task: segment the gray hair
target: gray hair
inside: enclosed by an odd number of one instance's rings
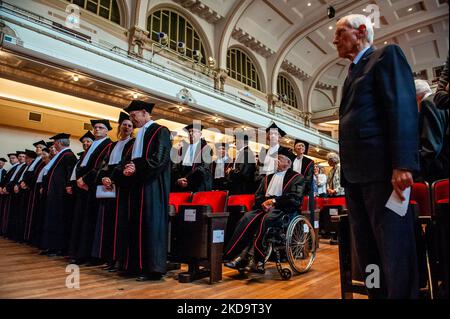
[[[58,141],[63,147],[67,147],[70,146],[70,140],[68,139],[59,139]]]
[[[340,158],[339,157],[336,153],[332,152],[331,152],[327,154],[327,160],[331,160],[332,161],[336,164],[338,164],[340,162]]]
[[[416,95],[419,96],[423,96],[428,93],[432,93],[432,92],[431,88],[427,81],[421,79],[417,79],[413,82],[415,82]]]
[[[374,31],[372,22],[370,18],[364,15],[360,14],[351,14],[339,19],[346,22],[348,26],[352,27],[354,29],[358,29],[360,25],[365,25],[366,27],[366,39],[369,43],[371,46],[373,43],[374,35]]]

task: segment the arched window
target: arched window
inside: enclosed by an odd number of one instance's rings
[[[259,76],[257,71],[255,65],[249,56],[243,51],[237,48],[232,48],[227,50],[227,67],[228,73],[230,77],[239,81],[260,91],[261,91],[261,86]]]
[[[298,108],[297,98],[295,92],[294,87],[291,82],[288,78],[282,75],[278,75],[277,82],[277,93],[283,97],[283,102],[293,107]]]
[[[159,10],[154,12],[148,17],[147,24],[147,30],[151,33],[151,40],[158,41],[158,33],[163,32],[168,35],[169,42],[168,44],[169,48],[175,51],[177,50],[177,43],[181,42],[185,43],[185,55],[192,59],[194,50],[200,50],[202,57],[199,62],[200,63],[206,65],[206,60],[205,47],[197,31],[196,30],[186,17],[174,11],[166,9],[168,10]]]
[[[77,5],[80,7],[85,9],[93,13],[120,25],[120,13],[118,5],[116,0],[67,0],[67,1]]]

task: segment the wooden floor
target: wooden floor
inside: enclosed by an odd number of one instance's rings
[[[243,278],[236,271],[223,267],[223,281],[212,285],[208,285],[208,279],[182,284],[174,279],[177,271],[170,271],[163,280],[156,282],[138,282],[133,278],[125,278],[106,272],[99,267],[92,267],[80,266],[80,289],[70,289],[65,286],[66,278],[69,274],[65,272],[67,262],[61,257],[50,258],[46,256],[39,256],[37,250],[26,245],[16,243],[0,237],[0,298],[163,298],[167,299],[174,298],[180,299],[203,298],[213,299],[220,298],[276,298],[291,299],[340,298],[340,291],[338,261],[338,247],[321,242],[314,265],[308,273],[292,277],[289,281],[282,281],[273,263],[267,264],[267,270],[265,275],[253,275]]]

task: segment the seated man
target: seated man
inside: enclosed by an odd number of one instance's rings
[[[265,250],[262,244],[265,232],[273,223],[281,218],[285,214],[294,213],[298,212],[301,205],[305,189],[305,179],[302,175],[293,171],[291,167],[295,156],[289,149],[280,149],[278,152],[277,169],[276,173],[265,176],[260,185],[255,195],[255,203],[254,210],[246,213],[239,222],[235,230],[225,251],[225,259],[234,259],[224,265],[234,269],[244,269],[251,272],[264,273]]]

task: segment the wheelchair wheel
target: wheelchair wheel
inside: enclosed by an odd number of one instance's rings
[[[286,239],[286,252],[291,269],[297,274],[306,272],[311,268],[316,256],[316,238],[314,230],[308,219],[301,215],[295,217],[290,223],[287,230]]]

